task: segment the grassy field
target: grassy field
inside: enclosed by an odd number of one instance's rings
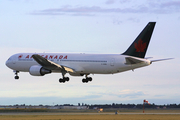
[[[178,120],[180,119],[180,115],[7,115],[3,116],[0,116],[0,120]]]
[[[6,109],[5,111],[1,110],[0,111],[0,120],[180,120],[180,109],[145,109],[145,114],[142,113],[142,110],[136,109],[118,109],[119,112],[116,116],[114,112],[118,110],[112,109],[104,110],[104,112],[98,113],[97,111],[93,110],[68,110],[66,109],[54,110],[38,109],[34,110],[34,109],[29,110],[25,109]],[[179,113],[177,114],[174,113]]]

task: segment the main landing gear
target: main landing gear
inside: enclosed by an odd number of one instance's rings
[[[66,72],[62,72],[62,74],[63,78],[60,78],[59,81],[61,83],[66,83],[64,82],[69,81],[69,77],[65,77]]]
[[[87,82],[92,81],[92,78],[90,77],[86,77],[88,78],[82,79],[83,84],[84,83],[89,83]]]
[[[65,83],[67,81],[68,82],[69,81],[69,77],[65,77],[65,73],[66,75],[65,71],[64,73],[62,73],[63,78],[60,78],[59,81],[61,83]],[[83,83],[89,83],[87,82],[92,81],[92,78],[87,76],[90,74],[86,74],[85,78],[83,79],[82,80]]]
[[[20,72],[18,71],[14,71],[15,73],[15,77],[14,77],[16,80],[19,79],[18,73]]]
[[[66,83],[64,82],[69,81],[69,77],[62,77],[64,78],[60,78],[59,81],[61,83]]]
[[[81,82],[85,83],[89,83],[87,82],[92,81],[92,78],[91,77],[87,77],[89,75],[87,74],[86,74],[86,78],[81,80],[83,81]]]

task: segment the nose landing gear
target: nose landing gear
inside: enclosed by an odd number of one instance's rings
[[[18,71],[14,71],[15,73],[15,77],[14,77],[16,80],[19,79],[18,73],[20,72]]]

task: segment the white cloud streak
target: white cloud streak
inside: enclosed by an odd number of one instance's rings
[[[168,2],[157,3],[155,2],[150,2],[147,4],[141,4],[136,7],[129,6],[124,8],[123,7],[113,8],[105,8],[97,6],[90,6],[92,7],[86,6],[80,6],[76,7],[66,6],[59,8],[46,9],[42,10],[35,11],[29,14],[36,15],[72,15],[89,16],[93,16],[98,13],[104,13],[102,14],[113,13],[148,13],[159,14],[163,14],[178,13],[180,10],[180,1],[170,1]],[[116,1],[112,0],[109,0],[105,3],[108,4],[112,4]]]
[[[117,1],[115,0],[107,0],[106,3],[107,4],[113,4]]]

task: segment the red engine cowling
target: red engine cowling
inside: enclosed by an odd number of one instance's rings
[[[29,70],[29,73],[34,76],[45,76],[43,75],[47,74],[51,73],[51,70],[44,69],[42,66],[34,65],[35,66],[31,66]]]

